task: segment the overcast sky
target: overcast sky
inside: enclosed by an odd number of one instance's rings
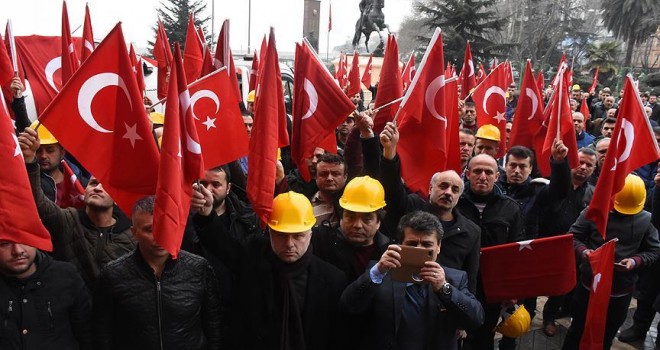
[[[67,4],[70,20],[71,31],[81,26],[73,35],[81,36],[85,2],[89,3],[95,40],[101,40],[118,21],[122,21],[124,34],[127,40],[142,48],[147,47],[147,40],[152,40],[153,36],[151,28],[156,22],[156,10],[160,5],[160,0],[68,0]],[[251,50],[260,45],[261,39],[268,31],[270,26],[274,26],[279,51],[293,52],[295,41],[301,41],[304,0],[251,0],[252,5],[251,36]],[[61,0],[19,0],[17,1],[3,1],[0,17],[0,23],[4,24],[8,18],[12,19],[15,35],[61,35]],[[248,41],[248,0],[215,0],[215,29],[216,35],[224,19],[229,18],[231,22],[230,40],[233,51],[242,51],[247,49]],[[359,17],[358,0],[332,0],[333,29],[330,34],[330,48],[342,44],[353,37],[355,23]],[[410,14],[411,0],[386,0],[384,10],[386,21],[391,27],[393,31],[397,31],[403,18]],[[320,18],[320,52],[325,53],[327,36],[329,0],[322,0]],[[207,0],[207,15],[211,15],[211,0]]]

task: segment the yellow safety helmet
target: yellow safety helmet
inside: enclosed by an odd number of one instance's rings
[[[34,121],[30,126],[30,128],[37,131],[41,146],[42,145],[47,145],[54,144],[58,143],[58,141],[52,134],[44,125],[39,123],[39,121]]]
[[[579,91],[581,90],[580,85],[576,84],[575,83],[572,87],[572,91]]]
[[[494,141],[500,142],[501,140],[500,130],[494,125],[490,124],[485,124],[478,129],[476,134],[475,137]]]
[[[278,195],[273,201],[273,207],[268,222],[268,226],[273,230],[284,233],[297,233],[304,232],[312,228],[316,222],[311,203],[308,198],[301,194],[291,191]]]
[[[252,90],[248,93],[247,98],[247,102],[252,103],[254,103],[256,93],[255,90]]]
[[[345,209],[353,212],[364,213],[373,212],[386,206],[384,189],[382,185],[379,181],[368,176],[366,176],[353,178],[346,186],[342,196],[339,201],[340,206]]]
[[[646,188],[642,179],[638,176],[630,174],[626,177],[624,187],[614,196],[614,209],[622,214],[633,215],[642,211],[643,209],[646,197]]]
[[[158,112],[153,112],[149,114],[149,118],[153,124],[164,125],[164,116],[162,113]]]
[[[505,313],[504,317],[504,321],[497,326],[496,331],[507,337],[516,338],[526,333],[530,329],[531,323],[531,318],[529,313],[522,304],[521,306],[516,306],[516,310],[511,314]]]

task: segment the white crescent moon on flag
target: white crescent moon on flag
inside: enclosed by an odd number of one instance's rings
[[[185,130],[186,136],[186,147],[189,152],[196,154],[201,154],[201,145],[191,137],[187,129]],[[185,113],[187,113],[187,109],[191,107],[191,98],[189,94],[189,90],[185,89],[179,96],[180,106]]]
[[[526,95],[531,99],[532,103],[532,112],[528,119],[529,120],[533,119],[537,111],[539,102],[537,97],[533,90],[529,88],[526,88]]]
[[[44,70],[47,81],[52,88],[57,92],[59,92],[59,91],[54,81],[54,74],[57,70],[61,69],[62,62],[61,61],[61,56],[57,56],[48,62]]]
[[[615,170],[618,164],[625,161],[629,158],[634,142],[635,135],[634,134],[635,130],[634,125],[627,120],[628,119],[623,118],[621,124],[621,131],[618,136],[617,141],[617,145],[619,144],[622,134],[626,137],[625,138],[626,144],[623,151],[619,157],[615,159],[615,164],[611,170]]]
[[[93,44],[86,40],[84,42],[84,46],[89,52],[93,52],[94,50]]]
[[[307,94],[309,99],[309,107],[306,113],[303,115],[302,120],[312,117],[316,110],[318,105],[318,95],[316,90],[313,84],[307,79],[305,79],[304,84],[304,90]]]
[[[487,109],[487,102],[490,96],[494,93],[501,95],[504,102],[506,105],[506,101],[505,92],[498,86],[492,86],[486,90],[483,103],[482,104],[483,109],[486,114],[490,114]]]
[[[215,104],[216,108],[215,113],[217,114],[220,106],[220,102],[218,96],[212,91],[204,89],[206,90],[200,90],[194,93],[190,98],[190,102],[192,109],[191,108],[192,114],[194,119],[199,120],[194,111],[195,104],[199,99],[204,98],[208,98],[212,100]]]
[[[474,76],[475,72],[473,61],[471,58],[469,61],[468,59],[468,65],[470,69],[470,71],[467,77]]]
[[[447,126],[447,121],[446,117],[441,116],[437,111],[435,105],[435,98],[440,89],[444,87],[445,83],[445,78],[443,74],[437,77],[431,82],[426,90],[425,97],[425,103],[431,114],[437,119],[445,122],[445,129]]]
[[[112,130],[108,130],[100,126],[94,117],[91,108],[92,102],[97,93],[104,88],[110,86],[118,86],[125,94],[132,111],[132,102],[127,88],[122,78],[118,75],[114,73],[105,73],[97,74],[87,79],[80,89],[78,96],[78,110],[83,120],[93,129],[102,133],[112,133]]]
[[[601,273],[599,273],[594,276],[592,286],[592,291],[595,293],[600,282],[602,277]]]

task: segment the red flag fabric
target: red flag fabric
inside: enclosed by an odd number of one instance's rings
[[[580,108],[579,112],[583,114],[584,118],[584,121],[583,126],[586,128],[587,123],[590,118],[590,113],[587,101],[585,100],[587,99],[583,99],[581,105],[580,103]]]
[[[63,178],[61,196],[58,196],[60,200],[55,204],[62,208],[73,207],[80,208],[84,207],[84,189],[78,180],[77,177],[66,161],[62,160],[61,164],[63,169]]]
[[[511,299],[521,299],[540,295],[553,296],[565,294],[574,288],[576,283],[575,257],[573,249],[573,239],[571,234],[518,242],[482,248],[480,258],[480,269],[486,298],[489,304]],[[506,270],[506,274],[501,273]]]
[[[186,40],[183,55],[183,68],[185,72],[186,81],[193,82],[201,76],[204,57],[204,49],[201,42],[195,27],[193,14],[190,13],[187,29]]]
[[[229,43],[229,21],[227,18],[223,23],[218,39],[214,59],[214,65],[217,70],[223,66],[227,67],[227,73],[230,78],[236,98],[237,98],[236,102],[239,103],[242,101],[242,97],[237,78],[232,52]]]
[[[329,33],[332,29],[332,11],[331,2],[329,5],[329,9],[328,26],[328,31]]]
[[[498,151],[496,158],[502,157],[506,152],[506,101],[505,94],[508,87],[512,81],[507,79],[507,68],[504,62],[495,68],[473,92],[472,97],[475,104],[477,117],[477,124],[480,127],[486,124],[491,124],[497,127],[500,131],[501,138]]]
[[[403,90],[405,91],[410,85],[415,74],[415,65],[414,52],[412,52],[402,72],[402,78]]]
[[[375,102],[375,107],[377,108],[402,97],[403,93],[399,63],[398,45],[394,36],[389,34],[384,56],[378,84],[378,89]],[[380,109],[374,116],[374,133],[379,134],[383,130],[386,123],[392,121],[399,108],[400,101]]]
[[[10,87],[12,81],[14,76],[13,66],[5,45],[0,37],[0,84],[2,91],[4,97],[6,98],[6,102],[11,102],[13,99],[13,92]]]
[[[85,61],[91,54],[94,51],[95,45],[92,26],[91,22],[91,18],[88,4],[86,4],[85,9],[85,16],[83,28],[83,39],[81,48],[80,53],[81,51],[81,63]]]
[[[348,86],[346,95],[353,96],[360,93],[361,87],[359,69],[359,57],[357,51],[355,51],[353,57],[350,72],[348,76]]]
[[[660,157],[660,153],[649,120],[646,116],[637,90],[633,85],[632,78],[627,75],[624,87],[624,97],[619,106],[619,112],[609,147],[606,154],[592,200],[587,210],[586,218],[592,220],[603,237],[606,235],[606,229],[609,212],[612,207],[614,195],[623,188],[627,175],[633,170],[652,162],[657,161]]]
[[[0,160],[5,168],[0,174],[0,197],[4,199],[0,203],[0,240],[4,240],[27,245],[46,251],[52,251],[52,245],[49,233],[41,221],[30,189],[30,185],[21,149],[5,103],[4,97],[0,96]]]
[[[171,72],[168,89],[168,100],[165,113],[169,121],[164,126],[161,153],[161,160],[159,165],[153,221],[153,235],[156,242],[176,259],[180,248],[189,212],[192,193],[192,183],[204,175],[204,164],[202,158],[202,149],[198,140],[192,110],[193,104],[190,97],[185,77],[179,44],[175,42],[174,60],[171,64]]]
[[[458,103],[459,96],[458,93],[458,79],[451,78],[445,81],[445,90],[446,94],[445,99],[447,106],[447,121],[448,125],[447,130],[447,146],[446,144],[447,156],[446,169],[454,170],[460,175],[463,169],[460,156],[460,136],[459,132],[460,126],[460,119]]]
[[[189,85],[191,108],[201,146],[204,151],[202,155],[207,169],[222,165],[238,159],[248,154],[248,138],[239,107],[235,102],[236,101],[230,80],[223,68],[210,74],[199,80]]]
[[[319,146],[323,140],[332,136],[330,140],[335,144],[324,146],[335,152],[337,148],[334,131],[347,117],[351,112],[355,110],[355,106],[334,81],[331,75],[309,45],[305,42],[296,45],[295,64],[294,70],[296,73],[294,79],[293,122],[291,149],[291,158],[297,166],[303,179],[310,181],[310,175],[304,159],[312,157],[315,147]],[[356,61],[357,53],[354,57],[354,66]],[[359,77],[356,84],[359,86]]]
[[[482,63],[479,64],[479,69],[476,77],[476,81],[477,85],[481,84],[486,77],[487,75],[484,67]]]
[[[551,156],[554,140],[558,138],[562,140],[564,144],[568,149],[568,153],[567,158],[571,169],[579,167],[579,160],[577,152],[577,144],[570,106],[570,99],[563,75],[565,68],[558,73],[559,80],[559,84],[550,104],[550,114],[542,150],[537,158],[537,162],[542,173],[545,177],[550,174],[545,172],[550,168],[549,164]]]
[[[138,199],[154,193],[157,176],[159,155],[143,105],[143,99],[136,82],[120,24],[118,24],[108,35],[55,98],[39,119],[52,133],[64,148],[69,152],[102,183],[105,189],[124,212],[130,213],[134,202]]]
[[[248,198],[258,216],[262,222],[266,223],[271,212],[274,193],[277,156],[277,148],[288,145],[288,136],[286,128],[286,115],[277,50],[275,40],[274,29],[271,28],[266,52],[262,61],[262,69],[258,88],[269,93],[257,94],[255,100],[255,118],[249,145],[248,167],[250,171],[248,179],[247,192]]]
[[[209,74],[215,70],[215,67],[213,63],[213,56],[211,52],[210,48],[206,41],[206,37],[202,27],[200,25],[198,28],[198,34],[200,39],[202,43],[203,51],[203,55],[202,70],[200,74],[200,78],[205,76]]]
[[[62,60],[61,59],[62,67],[62,85],[66,84],[75,71],[79,68],[80,62],[79,62],[71,35],[71,31],[69,25],[68,13],[66,3],[66,1],[63,1],[62,16],[62,38],[61,36],[62,44],[61,54]]]
[[[543,71],[539,71],[536,81],[537,87],[538,85],[538,90],[542,93],[545,88],[544,81]]]
[[[371,87],[372,75],[372,64],[373,54],[370,54],[370,56],[364,71],[362,75],[361,81],[364,86],[368,89]]]
[[[61,67],[62,63],[61,58],[61,38],[56,36],[34,36],[16,37],[16,50],[21,60],[25,72],[30,78],[29,82],[35,102],[37,113],[41,114],[52,100],[62,86],[61,81],[62,72]],[[81,38],[74,38],[74,47],[80,47]]]
[[[519,145],[534,149],[534,136],[542,125],[544,105],[542,96],[535,81],[530,60],[528,60],[526,66],[520,91],[517,107],[514,115],[512,129],[509,142],[509,146]],[[538,149],[536,154],[540,154],[540,149]]]
[[[580,341],[580,349],[589,350],[603,349],[606,321],[607,317],[613,277],[615,250],[615,240],[610,240],[587,256],[592,270],[592,282],[587,310],[582,337]]]
[[[589,93],[594,92],[597,86],[598,82],[599,66],[597,66],[596,69],[593,80],[592,84],[589,89],[588,91]]]
[[[427,193],[430,180],[433,174],[446,168],[448,125],[447,117],[450,112],[446,82],[442,64],[444,59],[442,35],[437,27],[419,66],[419,71],[415,76],[401,103],[400,109],[397,114],[397,121],[399,126],[400,138],[397,150],[401,160],[401,172],[407,187],[414,192]]]
[[[468,95],[472,89],[474,89],[477,85],[475,70],[473,59],[471,51],[470,44],[468,39],[464,56],[464,61],[463,66],[461,70],[461,75],[463,78],[461,84],[461,93],[460,98],[465,99]]]
[[[251,67],[251,69],[249,81],[249,90],[251,91],[255,90],[257,81],[258,80],[259,66],[259,57],[256,50],[255,50]]]
[[[129,55],[138,86],[139,90],[144,93],[146,86],[144,79],[142,64],[141,60],[138,60],[136,55],[132,44],[130,44]]]
[[[262,67],[261,64],[263,64],[267,50],[268,47],[266,35],[265,34],[262,40],[259,52],[260,58],[259,56],[260,67]]]
[[[347,78],[347,65],[344,64],[346,55],[342,52],[340,55],[336,72],[335,77],[337,80],[338,84],[342,90],[345,89],[348,83]]]
[[[163,99],[167,97],[168,87],[167,79],[171,69],[172,55],[169,40],[162,23],[159,18],[158,23],[158,27],[156,39],[154,43],[153,54],[158,63],[157,68],[158,68],[157,85],[157,95],[158,99]]]

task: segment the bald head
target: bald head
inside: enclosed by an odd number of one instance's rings
[[[469,163],[467,169],[467,174],[470,184],[470,190],[476,194],[481,195],[487,195],[491,193],[496,180],[499,176],[498,168],[496,160],[492,156],[485,154],[480,154],[472,158]]]

